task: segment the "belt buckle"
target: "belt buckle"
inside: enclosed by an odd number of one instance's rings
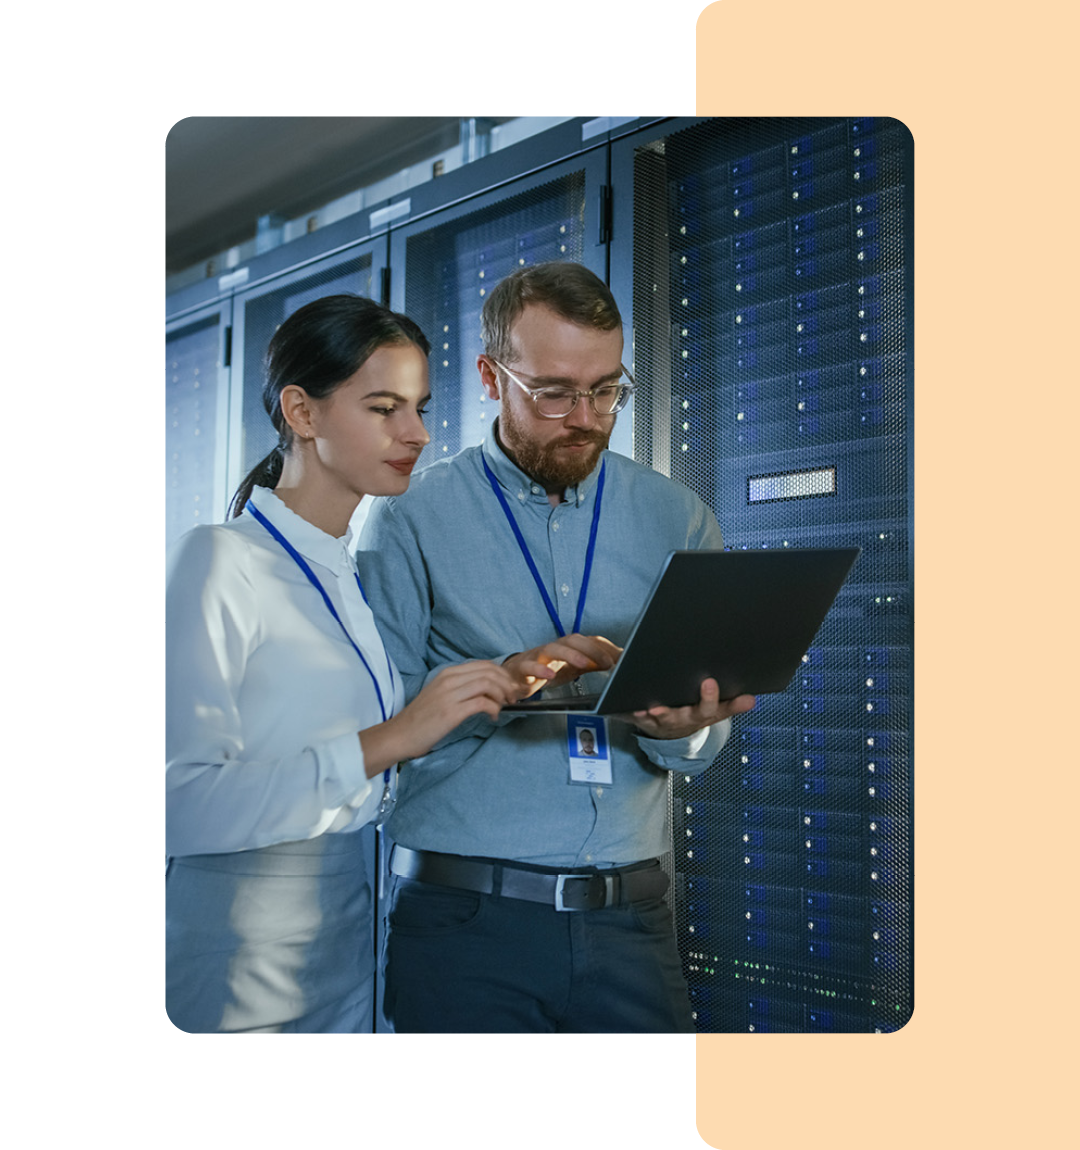
[[[580,907],[569,907],[564,904],[564,887],[567,880],[577,879],[587,882],[593,878],[602,877],[604,882],[604,900],[597,909],[601,909],[608,906],[613,902],[614,888],[614,881],[612,876],[560,874],[556,876],[556,880],[554,896],[554,906],[557,911],[578,912],[594,908],[586,906]]]
[[[565,884],[567,880],[580,879],[584,876],[568,874],[558,874],[556,878],[554,897],[554,906],[557,911],[573,912],[588,909],[585,907],[570,907],[565,905],[563,898]]]

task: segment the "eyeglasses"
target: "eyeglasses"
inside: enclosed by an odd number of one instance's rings
[[[604,383],[584,392],[574,388],[554,387],[530,387],[502,364],[492,359],[492,363],[503,372],[531,398],[539,416],[548,419],[561,419],[569,416],[581,399],[588,399],[598,417],[616,414],[625,407],[635,389],[635,384],[631,373],[621,364],[622,377],[614,383]]]

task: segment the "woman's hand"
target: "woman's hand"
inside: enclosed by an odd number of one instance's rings
[[[368,777],[373,777],[396,763],[427,753],[433,745],[467,719],[482,712],[495,720],[502,707],[528,693],[529,688],[523,676],[490,661],[472,661],[444,668],[422,689],[414,700],[386,722],[362,731],[359,735]],[[546,670],[537,664],[532,670],[542,674]]]

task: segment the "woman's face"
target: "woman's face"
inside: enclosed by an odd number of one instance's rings
[[[431,438],[423,426],[423,409],[430,399],[427,359],[415,344],[388,344],[375,351],[357,372],[322,400],[310,400],[315,455],[326,477],[354,496],[402,494],[408,487],[410,475],[421,451]]]

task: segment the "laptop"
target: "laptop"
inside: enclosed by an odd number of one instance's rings
[[[667,558],[620,657],[600,694],[545,698],[542,694],[502,708],[504,714],[545,713],[623,714],[659,705],[674,707],[697,703],[702,682],[710,676],[719,682],[721,699],[783,691],[791,682],[862,548],[845,548],[738,551],[673,551]]]

